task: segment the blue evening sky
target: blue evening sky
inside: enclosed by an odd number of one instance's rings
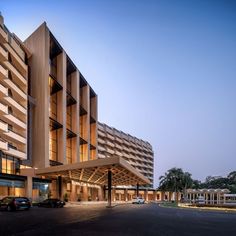
[[[87,0],[81,1],[49,0],[34,1],[0,0],[0,9],[5,19],[5,24],[23,40],[45,20],[53,33],[99,96],[99,120],[133,135],[148,141],[152,144],[155,154],[155,180],[168,169],[176,166],[192,173],[194,178],[202,180],[208,175],[225,175],[236,168],[236,1],[224,0],[155,1],[121,0],[117,1]]]

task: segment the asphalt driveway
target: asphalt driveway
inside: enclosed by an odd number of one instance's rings
[[[0,212],[0,235],[31,235],[84,235],[133,235],[179,235],[183,236],[200,235],[212,235],[216,236],[225,235],[233,236],[236,235],[236,213],[213,212],[188,209],[168,208],[161,207],[156,204],[133,205],[129,204],[119,205],[111,209],[107,209],[103,204],[98,205],[82,205],[55,209],[41,208],[34,207],[28,211],[10,212]]]

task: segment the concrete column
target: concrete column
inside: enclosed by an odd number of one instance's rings
[[[116,199],[116,190],[115,186],[112,190],[112,199],[115,203]]]
[[[77,194],[76,189],[77,191],[76,187],[78,187],[76,185],[71,183],[71,188],[70,201],[77,201],[78,199],[77,198]]]
[[[25,183],[26,187],[25,188],[26,192],[26,196],[31,199],[32,199],[32,195],[33,185],[33,181],[31,176],[27,176],[27,179]]]
[[[57,181],[57,195],[59,199],[62,199],[62,177],[60,176],[58,176]]]
[[[80,93],[79,84],[79,80],[80,80],[78,71],[77,71],[73,73],[72,72],[71,87],[71,92],[72,96],[76,99],[77,103],[72,106],[72,129],[77,135],[77,137],[73,138],[72,141],[72,151],[73,149],[72,156],[72,162],[75,163],[80,161],[80,136],[79,132],[80,132],[79,126],[80,120],[80,116],[79,112],[80,110],[79,91]]]
[[[57,94],[57,119],[63,126],[63,128],[59,129],[58,132],[58,161],[64,164],[66,164],[66,100],[67,102],[66,95],[66,55],[64,51],[62,53],[57,56],[57,78],[58,82],[62,85],[63,89]]]
[[[136,191],[136,197],[139,197],[139,184],[137,182]]]
[[[88,187],[86,186],[82,186],[83,188],[83,193],[82,200],[84,201],[88,201]]]
[[[144,190],[144,197],[145,201],[148,201],[148,191],[146,190]]]
[[[161,193],[160,200],[163,201],[165,200],[165,192],[161,191],[160,195]]]
[[[104,199],[103,195],[103,191],[102,187],[99,187],[98,190],[98,197],[99,201],[103,201]]]
[[[153,192],[153,200],[156,201],[157,201],[157,191],[155,189]]]
[[[128,201],[128,190],[126,188],[124,191],[124,197],[125,201]]]
[[[112,179],[112,174],[111,170],[108,170],[108,206],[106,207],[111,207],[111,193]]]

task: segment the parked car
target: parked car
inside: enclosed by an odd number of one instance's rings
[[[56,208],[63,207],[65,204],[65,202],[60,200],[61,199],[49,198],[51,199],[47,199],[39,203],[38,202],[38,207],[47,207]]]
[[[0,209],[3,209],[9,211],[13,211],[22,209],[25,210],[29,210],[31,206],[31,203],[29,199],[25,197],[4,197],[4,198],[0,200]]]
[[[133,204],[144,204],[145,202],[145,200],[141,197],[135,197],[137,198],[133,198],[132,203]]]
[[[205,198],[203,196],[199,196],[195,201],[194,203],[203,205],[204,203],[205,205]]]

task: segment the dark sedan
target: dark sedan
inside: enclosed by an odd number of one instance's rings
[[[50,199],[47,199],[39,203],[38,202],[38,207],[47,207],[56,208],[63,207],[65,204],[65,202],[58,199],[53,199],[54,198]]]
[[[12,211],[24,209],[22,210],[29,210],[31,206],[31,203],[29,199],[25,197],[6,197],[1,200],[0,201],[0,209],[4,209],[8,211]]]

